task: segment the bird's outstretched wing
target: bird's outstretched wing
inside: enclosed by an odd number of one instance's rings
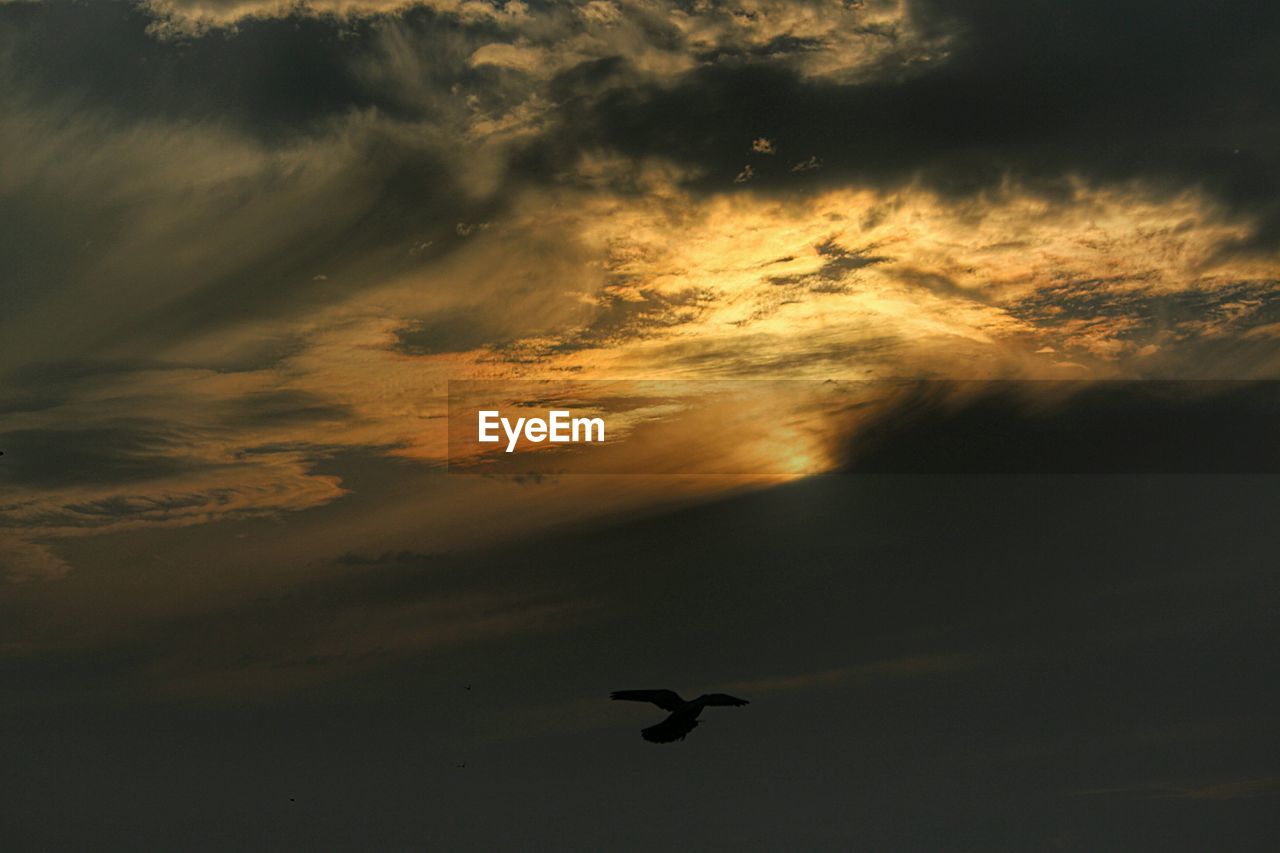
[[[670,743],[678,740],[682,740],[700,723],[697,719],[685,714],[679,714],[673,713],[662,722],[646,728],[641,731],[642,737],[647,741],[655,743]]]
[[[611,700],[622,700],[650,702],[667,711],[674,711],[685,704],[684,700],[673,690],[655,689],[646,689],[642,690],[629,690],[615,691],[611,693]]]
[[[742,706],[750,703],[746,700],[724,694],[717,693],[715,694],[705,694],[699,698],[705,706]]]

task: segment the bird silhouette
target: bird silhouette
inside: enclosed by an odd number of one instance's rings
[[[610,699],[619,700],[649,702],[671,713],[666,719],[641,731],[642,737],[651,743],[669,743],[683,739],[699,725],[698,716],[706,706],[742,706],[748,704],[747,700],[719,693],[702,695],[692,700],[686,700],[673,690],[659,689],[613,691]]]

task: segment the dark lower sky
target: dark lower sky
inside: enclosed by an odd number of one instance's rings
[[[1277,508],[1274,476],[836,475],[655,517],[555,535],[465,559],[407,553],[351,558],[361,589],[347,576],[302,582],[279,599],[208,610],[130,647],[50,657],[7,668],[5,722],[6,807],[2,826],[14,849],[597,849],[1266,850],[1277,829],[1275,579],[1270,523]],[[552,608],[575,601],[574,615],[517,635],[463,640],[409,656],[371,650],[355,671],[289,690],[266,684],[215,698],[157,694],[154,677],[142,677],[160,643],[193,657],[223,652],[222,668],[242,666],[252,649],[229,651],[245,633],[299,643],[366,620],[389,621],[387,606],[447,595],[466,574],[467,584],[500,583]],[[745,709],[711,709],[689,740],[660,748],[637,733],[663,713],[649,705],[610,704],[608,690],[632,685],[727,691],[751,698]]]

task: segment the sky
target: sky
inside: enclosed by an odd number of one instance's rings
[[[825,0],[491,2],[487,0],[0,0],[0,717],[8,776],[0,832],[5,849],[559,848],[1089,850],[1264,849],[1277,830],[1275,548],[1265,532],[1280,503],[1275,435],[1280,404],[1280,8],[1261,2]],[[456,442],[460,396],[476,391],[505,406],[562,403],[610,416],[612,440],[592,454],[542,448],[513,460]],[[658,709],[609,704],[611,689],[736,690],[751,706],[712,710],[689,742],[658,749],[635,736]]]

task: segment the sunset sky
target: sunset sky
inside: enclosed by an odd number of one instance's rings
[[[1275,546],[1280,372],[1280,5],[1131,0],[634,0],[86,0],[0,0],[0,721],[7,776],[0,841],[3,849],[663,849],[681,838],[694,849],[1248,850],[1280,833]],[[451,443],[450,389],[485,388],[506,404],[566,399],[610,417],[613,440],[595,459],[547,450],[518,475]],[[607,702],[610,689],[736,690],[751,700],[665,752],[638,739],[646,714]]]

